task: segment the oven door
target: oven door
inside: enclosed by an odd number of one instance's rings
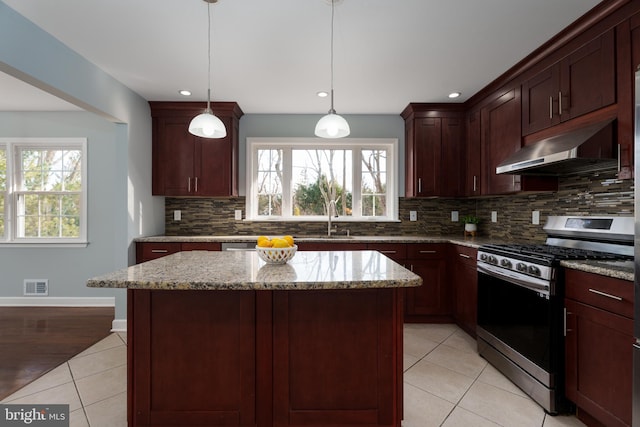
[[[556,412],[556,388],[564,384],[559,384],[564,363],[564,356],[561,300],[555,295],[544,292],[542,284],[527,285],[528,277],[523,275],[518,279],[508,277],[519,273],[509,272],[509,276],[503,276],[495,272],[493,266],[486,266],[478,262],[478,351],[497,368],[528,393],[549,412]]]

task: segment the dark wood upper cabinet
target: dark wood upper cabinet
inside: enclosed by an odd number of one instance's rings
[[[206,105],[202,103],[158,102],[150,102],[153,125],[153,170],[152,191],[153,195],[204,197],[229,196],[238,196],[238,132],[239,122],[242,112],[236,103],[213,103],[211,107],[227,128],[227,137],[218,139],[209,139],[197,137],[187,132],[191,119],[202,112]]]
[[[614,29],[612,29],[526,81],[522,85],[522,133],[526,135],[609,105],[616,102],[616,70]]]
[[[405,197],[458,196],[462,194],[463,175],[460,169],[464,162],[464,138],[465,134],[464,115],[461,105],[451,104],[444,106],[440,104],[432,104],[412,103],[402,112],[402,116],[405,120],[406,137],[405,142]]]
[[[481,172],[482,168],[481,161],[481,127],[480,112],[476,111],[469,114],[467,120],[467,135],[465,157],[466,164],[464,180],[464,185],[461,193],[466,196],[476,196],[481,194]]]

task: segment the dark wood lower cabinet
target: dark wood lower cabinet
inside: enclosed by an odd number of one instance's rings
[[[577,417],[590,426],[622,427],[631,425],[632,407],[632,347],[634,343],[632,314],[633,306],[633,283],[592,274],[567,269],[565,302],[567,330],[565,341],[566,361],[566,396],[577,405]],[[621,299],[612,298],[606,295],[614,296]]]
[[[402,289],[359,289],[355,290],[296,291],[173,291],[129,290],[128,327],[132,334],[128,347],[128,426],[158,426],[181,425],[278,427],[291,426],[359,426],[400,427],[402,415]]]

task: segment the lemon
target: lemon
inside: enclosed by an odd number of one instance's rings
[[[258,238],[257,242],[257,246],[262,247],[272,247],[273,245],[273,241],[270,239],[266,237],[264,238]],[[265,236],[260,236],[263,237]]]
[[[292,236],[288,235],[284,236],[281,238],[285,240],[288,242],[289,246],[293,247],[294,245],[294,238]]]
[[[270,241],[273,243],[273,248],[285,248],[289,247],[289,245],[288,241],[282,238],[275,238]]]

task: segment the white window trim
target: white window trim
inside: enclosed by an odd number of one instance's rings
[[[88,212],[87,203],[88,184],[87,175],[88,156],[87,151],[87,139],[75,137],[63,138],[56,137],[48,138],[40,138],[20,137],[18,138],[0,138],[0,148],[6,149],[7,165],[7,186],[5,196],[5,210],[4,214],[5,224],[5,235],[0,237],[0,247],[22,247],[26,246],[39,247],[84,247],[88,246],[87,233]],[[40,148],[47,147],[81,149],[82,153],[81,173],[82,185],[80,209],[80,236],[75,238],[29,238],[17,237],[16,201],[17,195],[17,179],[15,165],[17,153],[17,148]]]
[[[343,149],[348,148],[373,149],[386,148],[392,157],[387,163],[387,205],[390,215],[386,216],[340,217],[336,218],[335,222],[398,222],[398,144],[398,138],[343,138],[329,141],[321,138],[292,138],[262,137],[247,137],[246,145],[246,221],[274,221],[323,222],[327,221],[326,216],[275,216],[269,217],[257,215],[256,188],[253,184],[257,181],[257,150],[264,147],[273,148],[306,147],[322,149]],[[291,159],[285,154],[283,161],[283,180],[291,183]],[[283,212],[289,212],[291,199],[289,192],[290,184],[283,189]],[[353,174],[361,173],[361,161],[359,153],[353,160]],[[355,211],[355,204],[360,202],[360,188],[354,184],[353,194]]]

